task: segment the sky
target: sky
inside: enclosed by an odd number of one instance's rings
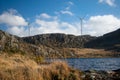
[[[102,36],[103,35],[107,33],[111,32],[120,28],[120,0],[0,0],[0,30],[2,30],[14,35],[21,36],[19,37],[31,36],[40,34],[53,33],[61,33],[77,35],[81,35],[81,25],[80,27],[81,22],[80,20],[82,17],[82,35]]]

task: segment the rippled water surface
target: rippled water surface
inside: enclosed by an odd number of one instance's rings
[[[120,58],[71,58],[69,59],[54,59],[55,61],[58,60],[66,61],[69,65],[70,66],[75,67],[73,68],[79,69],[84,71],[85,70],[113,70],[120,69]],[[50,61],[50,62],[54,60],[49,59],[46,61]]]
[[[77,69],[84,70],[92,70],[90,69],[95,70],[113,70],[120,69],[120,58],[81,58],[77,59],[65,59],[68,63],[69,65]]]

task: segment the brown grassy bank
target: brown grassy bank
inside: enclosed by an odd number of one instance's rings
[[[27,57],[20,55],[16,54],[9,56],[5,54],[3,55],[4,54],[0,55],[0,80],[80,80],[80,76],[81,74],[80,72],[70,68],[65,62],[54,62],[50,64],[44,65],[39,65],[34,61],[32,60],[28,57]]]

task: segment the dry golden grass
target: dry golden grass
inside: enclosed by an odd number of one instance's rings
[[[80,72],[70,68],[67,64],[67,63],[59,61],[60,62],[54,62],[50,64],[39,65],[28,57],[27,57],[20,55],[16,54],[9,56],[6,54],[2,55],[0,55],[0,80],[80,80]]]
[[[112,57],[114,54],[115,53],[111,51],[107,51],[103,49],[98,49],[84,48],[79,49],[81,48],[66,48],[64,49],[67,53],[67,51],[70,51],[76,55],[78,56],[76,57]]]
[[[97,49],[85,48],[79,49],[81,48],[68,48],[68,50],[70,50],[78,54],[88,54],[89,53],[98,54],[111,53],[110,51],[106,51],[103,49]]]
[[[31,60],[27,57],[22,56],[17,54],[18,55],[15,55],[9,56],[5,54],[6,55],[1,55],[0,58],[0,80],[42,80],[40,75],[38,75],[38,72],[36,70],[38,65],[32,60]],[[34,79],[37,78],[39,79]]]

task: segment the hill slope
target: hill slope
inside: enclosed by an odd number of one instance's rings
[[[89,49],[92,48],[101,48],[102,46],[99,46],[98,42],[95,41],[99,40],[98,41],[100,40],[102,45],[103,42],[101,40],[101,37],[95,38],[97,37],[93,37],[86,35],[82,36],[78,36],[62,34],[57,34],[59,33],[53,34],[43,34],[34,36],[19,38],[21,37],[14,36],[2,31],[0,31],[0,54],[1,52],[14,53],[19,53],[26,54],[34,56],[38,55],[42,57],[49,58],[68,58],[85,57],[118,57],[119,54],[113,53],[114,52],[107,50],[109,51],[104,50],[104,48],[107,49],[114,48],[115,51],[115,48],[118,53],[120,52],[117,50],[120,50],[118,46],[119,38],[118,40],[114,39],[116,42],[113,42],[117,44],[113,47],[106,48],[106,46],[104,46],[103,45],[103,49]],[[105,36],[109,36],[106,39],[111,35],[113,39],[113,32],[115,36],[119,32],[115,33],[113,31],[112,35],[110,32],[110,35],[104,35]],[[104,37],[103,38],[102,36],[103,40],[104,41]],[[106,44],[108,42],[104,42]],[[118,34],[117,38],[119,36]],[[89,48],[84,48],[87,47]],[[116,47],[117,45],[117,49]]]
[[[19,47],[19,42],[16,36],[11,35],[7,33],[0,30],[0,50],[5,50],[3,51],[7,50],[18,49]]]
[[[59,34],[46,34],[29,37],[26,37],[22,38],[15,36],[9,34],[3,31],[0,31],[0,52],[14,53],[19,53],[32,55],[36,55],[36,54],[43,57],[59,58],[70,57],[77,57],[77,56],[74,49],[68,49],[72,47],[73,48],[82,47],[83,45],[82,41],[86,41],[85,42],[89,40],[90,39],[92,39],[92,37],[88,36],[82,36],[82,40],[81,37],[71,35]]]
[[[28,43],[34,44],[37,45],[44,45],[48,47],[52,47],[67,48],[83,48],[85,43],[93,39],[94,37],[88,35],[80,36],[69,35],[56,33],[57,34],[44,34],[28,37],[21,38],[24,39],[22,40]]]
[[[92,48],[104,48],[108,50],[111,50],[109,49],[114,50],[119,52],[120,50],[120,29],[117,30],[112,32],[104,35],[100,37],[94,39],[90,41],[85,44],[85,47]]]

